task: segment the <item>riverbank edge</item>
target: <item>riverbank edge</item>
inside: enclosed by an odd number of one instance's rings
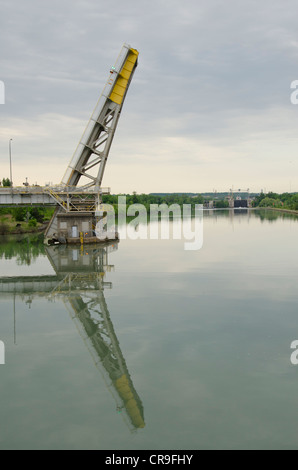
[[[257,209],[264,210],[262,209],[276,211],[286,213],[297,215],[298,215],[298,211],[296,210],[285,209],[281,208],[265,207],[258,207],[254,208]]]
[[[42,226],[38,227],[33,227],[29,229],[23,230],[25,229],[16,228],[11,230],[3,231],[3,233],[1,233],[1,236],[18,235],[23,235],[37,233],[43,233],[46,229],[48,224],[44,225],[44,223]]]
[[[1,234],[5,236],[10,235],[23,235],[37,233],[41,233],[45,231],[48,225],[48,223],[46,223],[41,226],[37,227],[33,227],[25,230],[18,228],[13,229]],[[293,210],[280,208],[266,207],[253,207],[248,209],[253,210],[267,210],[274,211],[291,214],[296,215],[298,216],[298,210]],[[223,208],[223,210],[230,209],[232,208]],[[215,210],[213,209],[207,209],[210,210]]]

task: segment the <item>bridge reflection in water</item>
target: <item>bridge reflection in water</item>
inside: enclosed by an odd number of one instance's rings
[[[0,292],[12,293],[14,297],[18,295],[27,303],[31,303],[33,296],[45,296],[50,299],[57,298],[61,299],[66,306],[69,313],[89,351],[97,368],[101,373],[108,388],[115,399],[117,412],[121,413],[131,432],[134,432],[145,426],[144,419],[143,405],[134,387],[114,329],[104,295],[104,289],[112,289],[112,282],[105,282],[105,272],[114,270],[114,266],[108,264],[108,257],[109,253],[118,249],[118,242],[106,245],[90,245],[86,248],[82,247],[55,246],[43,247],[56,274],[52,276],[13,277],[0,279]]]

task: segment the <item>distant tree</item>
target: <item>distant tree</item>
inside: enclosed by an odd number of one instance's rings
[[[11,186],[11,182],[9,178],[4,178],[3,177],[2,182],[3,187],[9,187]]]
[[[133,205],[134,203],[138,203],[138,197],[136,191],[133,191],[132,201]]]
[[[253,207],[257,207],[259,206],[261,202],[266,196],[262,191],[259,195],[255,196],[253,203]]]
[[[290,199],[287,201],[288,205],[289,208],[293,210],[298,210],[298,194],[293,194],[295,195],[291,195]]]
[[[44,219],[44,210],[41,208],[34,207],[29,209],[30,217],[30,218],[34,219],[38,222],[42,223]]]
[[[278,199],[278,200],[280,199],[280,195],[276,193],[272,192],[268,192],[266,196],[266,197],[274,199]]]
[[[11,211],[13,216],[17,222],[25,221],[26,220],[27,210],[26,208],[18,207],[17,208],[13,208]]]
[[[282,204],[280,200],[270,197],[267,197],[263,198],[259,205],[259,207],[281,207]]]
[[[31,227],[36,227],[37,225],[37,220],[35,218],[31,218],[28,223],[28,226]]]
[[[30,207],[32,208],[16,207],[11,209],[11,212],[16,221],[20,222],[23,221],[28,221],[32,219],[36,220],[38,222],[42,223],[44,219],[45,212],[45,208]]]
[[[214,207],[217,208],[228,208],[229,206],[229,201],[227,200],[217,200],[219,201],[214,201]]]

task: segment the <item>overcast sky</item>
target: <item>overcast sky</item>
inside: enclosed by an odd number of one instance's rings
[[[291,103],[291,82],[298,79],[298,32],[297,23],[298,5],[296,0],[183,0],[116,0],[112,2],[97,0],[0,0],[1,13],[0,18],[0,79],[5,85],[5,104],[0,105],[0,139],[1,177],[9,177],[9,139],[12,138],[13,182],[20,186],[27,176],[30,183],[60,182],[108,77],[110,68],[115,62],[124,42],[139,50],[139,63],[129,89],[107,163],[103,185],[111,187],[112,192],[181,192],[228,191],[231,187],[261,191],[298,191],[298,106]]]

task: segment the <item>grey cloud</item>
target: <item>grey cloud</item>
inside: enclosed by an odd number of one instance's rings
[[[224,2],[217,0],[187,0],[182,2],[175,0],[164,0],[115,2],[55,0],[49,3],[38,0],[1,0],[0,39],[2,46],[0,53],[0,79],[5,82],[7,93],[5,106],[0,107],[0,118],[3,123],[18,118],[30,121],[51,113],[81,122],[83,130],[107,78],[109,68],[115,61],[123,42],[127,42],[140,51],[139,64],[124,108],[125,120],[120,122],[120,135],[123,140],[132,125],[137,140],[146,141],[150,159],[150,139],[179,136],[202,139],[211,146],[221,140],[226,145],[239,144],[257,131],[254,117],[265,116],[257,125],[269,140],[270,127],[280,126],[280,138],[285,137],[297,127],[293,110],[290,104],[290,83],[297,78],[298,41],[295,14],[297,8],[295,0],[278,0],[258,2],[254,0],[228,0]],[[7,142],[3,136],[0,151],[5,152]],[[69,141],[69,153],[73,152],[76,142]],[[130,153],[130,159],[137,151],[135,146]]]

